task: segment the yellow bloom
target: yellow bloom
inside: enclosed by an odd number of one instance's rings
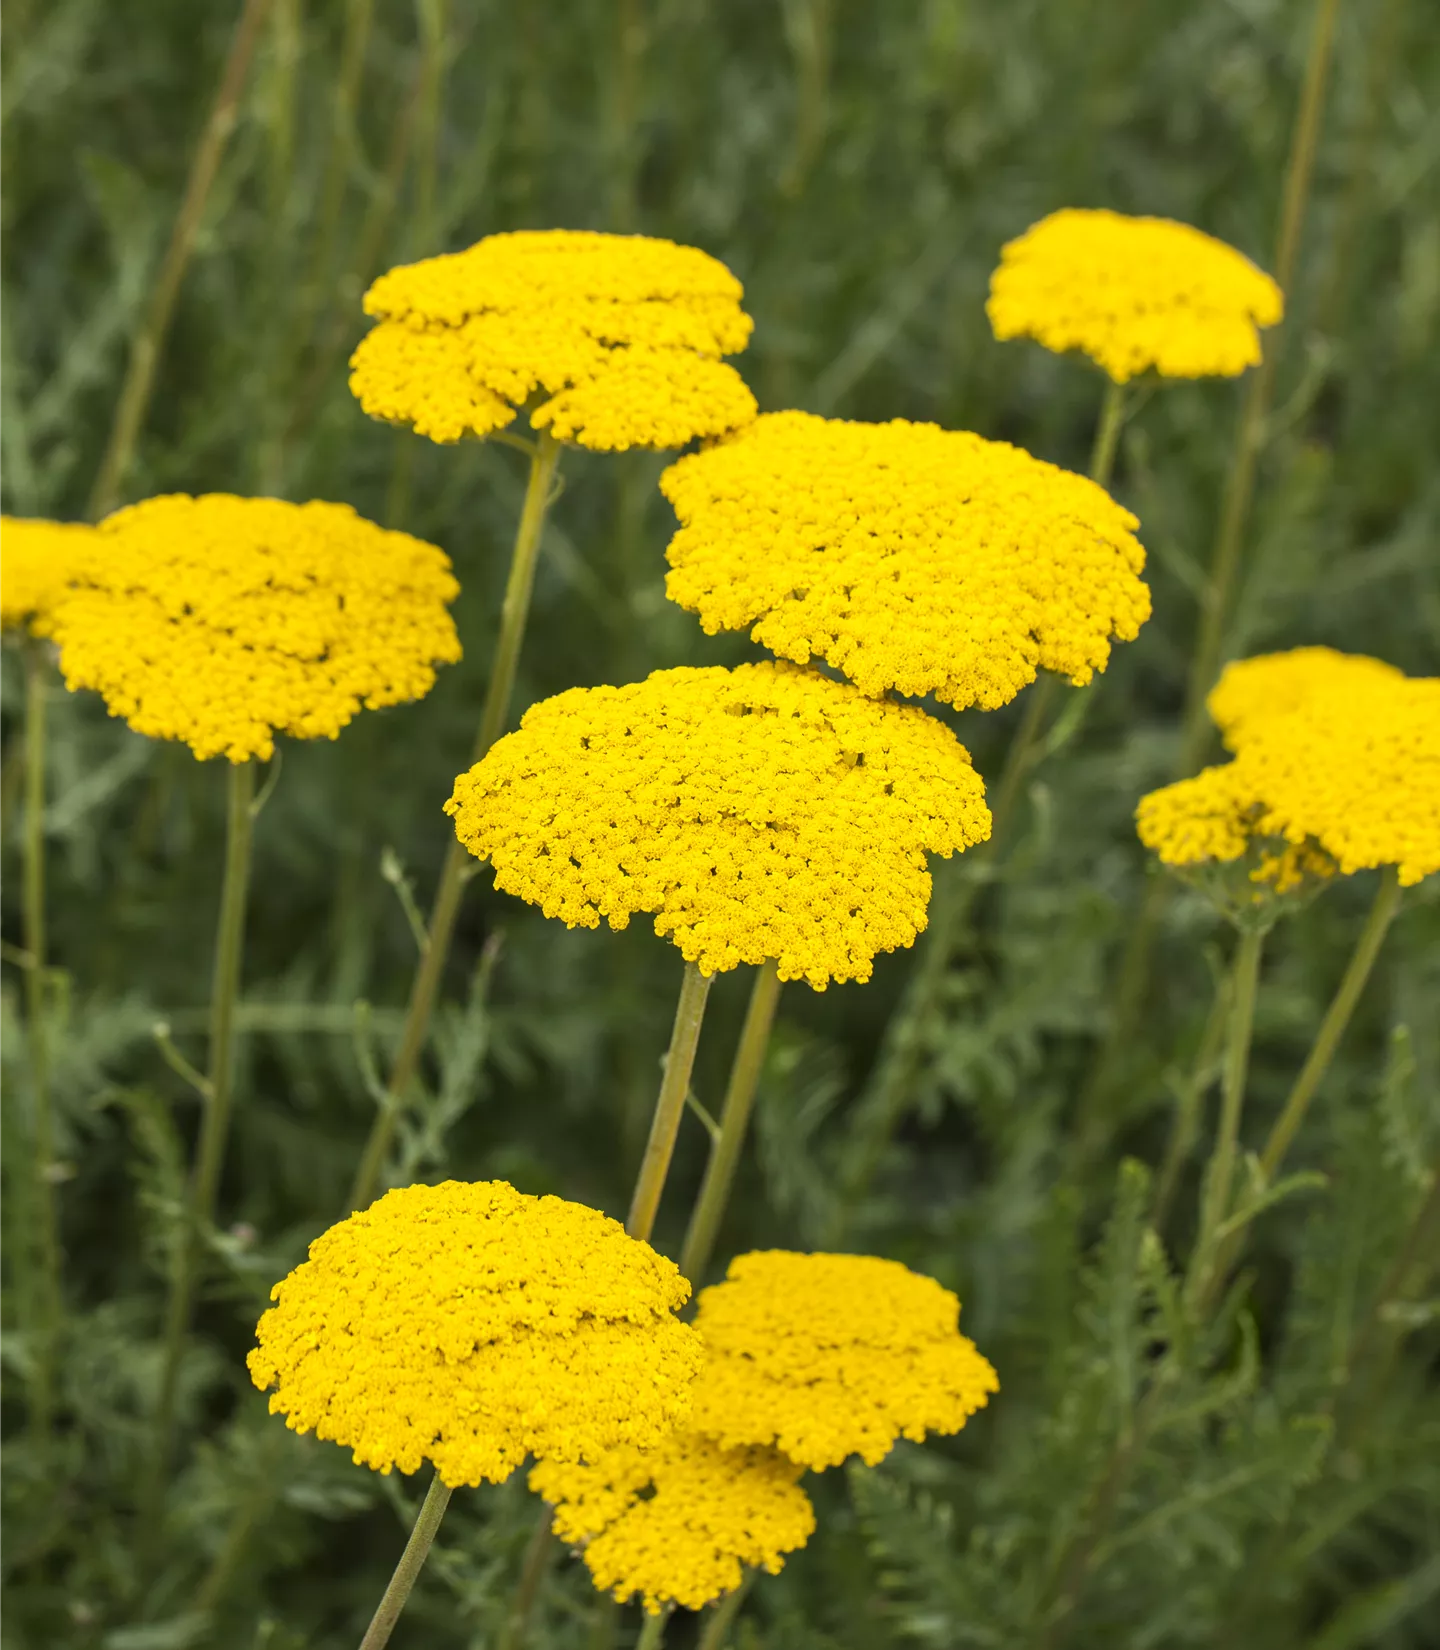
[[[900,1436],[919,1441],[929,1432],[956,1433],[999,1386],[994,1369],[958,1331],[959,1300],[952,1292],[896,1262],[868,1256],[770,1251],[745,1254],[732,1261],[725,1281],[702,1292],[695,1324],[705,1339],[707,1359],[703,1378],[695,1388],[691,1425],[724,1446],[773,1445],[795,1462],[817,1469],[837,1465],[854,1453],[872,1465],[883,1459]]]
[[[787,1554],[805,1545],[816,1525],[812,1504],[796,1481],[803,1469],[771,1448],[724,1449],[695,1432],[680,1431],[651,1452],[624,1447],[591,1464],[544,1462],[530,1472],[530,1487],[556,1505],[555,1528],[563,1539],[580,1545],[596,1586],[624,1603],[638,1593],[652,1614],[671,1604],[697,1611],[738,1587],[747,1565],[778,1573]]]
[[[866,980],[876,952],[909,945],[924,924],[931,883],[925,856],[959,851],[989,836],[982,783],[951,731],[919,709],[866,698],[855,689],[793,666],[768,662],[727,670],[719,667],[664,670],[628,687],[575,689],[530,708],[517,731],[498,742],[482,762],[459,777],[447,809],[466,848],[495,867],[497,885],[575,926],[624,928],[635,912],[655,912],[655,928],[708,974],[776,958],[782,979],[805,978],[819,990],[832,978]]]
[[[427,1458],[450,1486],[506,1479],[528,1454],[562,1460],[593,1458],[621,1445],[655,1447],[687,1416],[690,1385],[702,1360],[700,1337],[672,1315],[690,1293],[674,1265],[595,1210],[551,1196],[524,1196],[504,1182],[450,1183],[395,1190],[327,1231],[310,1246],[310,1258],[271,1290],[277,1304],[261,1317],[248,1365],[253,1380],[291,1427],[352,1448],[356,1462],[381,1471],[413,1472]]]
[[[745,424],[756,415],[754,399],[738,374],[719,358],[744,349],[753,324],[740,307],[741,285],[722,263],[697,249],[649,237],[554,230],[513,232],[488,237],[465,251],[390,270],[366,292],[365,312],[380,319],[352,356],[351,389],[370,416],[404,424],[438,442],[454,442],[467,433],[483,437],[507,425],[537,391],[545,397],[530,411],[530,423],[565,441],[600,450],[674,447]]]
[[[1262,359],[1258,329],[1281,321],[1284,297],[1276,283],[1231,246],[1187,225],[1161,218],[1131,217],[1106,210],[1064,209],[1046,217],[1003,248],[1001,262],[992,275],[987,312],[997,339],[1030,336],[1052,351],[1082,350],[1119,384],[1150,368],[1167,377],[1235,376]]]
[[[816,655],[842,671],[866,693],[934,694],[955,707],[1005,705],[1045,667],[1082,685],[1109,661],[1111,636],[1130,641],[1151,612],[1135,518],[1093,483],[1004,444],[922,423],[865,424],[789,412],[763,416],[733,439],[677,461],[660,480],[683,526],[669,545],[667,594],[698,615],[707,633],[750,626],[753,640],[802,665]]]
[[[44,637],[51,634],[54,610],[92,553],[98,537],[95,528],[82,524],[0,516],[0,628],[27,626],[33,635]]]
[[[170,495],[125,508],[105,520],[96,533],[101,554],[89,559],[77,587],[59,608],[53,625],[67,687],[99,690],[111,712],[148,736],[183,740],[201,759],[223,754],[233,761],[272,755],[274,734],[333,738],[364,706],[373,708],[420,698],[434,685],[435,664],[459,659],[460,646],[447,605],[459,591],[447,558],[438,548],[403,533],[383,530],[359,517],[348,505],[314,502],[302,505],[225,495]]]

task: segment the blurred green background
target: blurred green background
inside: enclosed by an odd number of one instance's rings
[[[257,832],[238,1103],[217,1240],[184,1389],[187,1459],[171,1496],[158,1581],[137,1581],[133,1497],[154,1400],[163,1269],[196,1109],[151,1040],[157,1017],[199,1058],[221,857],[223,774],[56,690],[50,760],[53,957],[67,981],[58,1074],[68,1329],[61,1429],[44,1451],[24,1429],[27,1096],[14,970],[6,969],[5,1645],[155,1650],[353,1645],[400,1549],[418,1486],[375,1477],[266,1417],[242,1364],[265,1293],[341,1209],[373,1108],[364,1073],[394,1038],[414,958],[409,928],[380,864],[388,848],[427,904],[447,837],[440,809],[472,738],[524,474],[518,454],[475,442],[448,449],[366,421],[345,387],[365,284],[384,268],[517,226],[637,229],[705,247],[741,277],[756,335],[738,364],[765,408],[938,420],[1084,468],[1102,383],[1083,362],[991,339],[982,304],[1001,243],[1062,204],[1182,218],[1270,263],[1291,126],[1315,9],[1310,0],[565,0],[273,0],[182,288],[125,497],[207,489],[335,499],[443,545],[457,564],[465,657],[421,704],[362,716],[332,745],[291,743]],[[1419,1226],[1440,1142],[1440,927],[1434,886],[1413,890],[1292,1161],[1327,1177],[1260,1220],[1240,1288],[1153,1436],[1127,1455],[1140,1394],[1164,1333],[1167,1249],[1183,1258],[1192,1228],[1197,1155],[1157,1224],[1150,1183],[1231,939],[1195,894],[1169,901],[1104,1160],[1076,1169],[1073,1108],[1106,1029],[1113,971],[1148,874],[1131,825],[1137,796],[1172,777],[1185,676],[1241,387],[1219,382],[1169,385],[1146,398],[1124,433],[1114,491],[1141,516],[1156,615],[1104,676],[1082,735],[1036,772],[1004,866],[959,936],[897,1138],[863,1200],[836,1196],[885,1028],[917,957],[882,957],[870,985],[785,990],[752,1141],[719,1249],[836,1246],[895,1256],[953,1286],[1004,1390],[964,1432],[816,1482],[820,1533],[747,1600],[732,1642],[749,1650],[1192,1645],[1411,1650],[1440,1642],[1440,1421],[1435,1249]],[[1433,675],[1440,643],[1440,30],[1427,0],[1342,0],[1321,144],[1226,657],[1319,641]],[[240,11],[230,0],[8,0],[4,44],[3,462],[8,513],[83,517],[121,381]],[[503,1178],[623,1213],[652,1103],[682,962],[650,929],[572,933],[488,886],[472,883],[434,1039],[429,1098],[405,1128],[400,1178]],[[709,638],[664,599],[662,456],[572,453],[544,550],[516,705],[574,686],[759,655],[742,637]],[[537,1506],[520,1481],[457,1498],[395,1646],[494,1645]],[[1244,1137],[1262,1139],[1344,966],[1374,879],[1344,883],[1277,931],[1267,952]],[[601,1601],[574,1561],[551,1572],[532,1640],[538,1650],[630,1643],[639,1615]],[[738,973],[716,985],[695,1080],[716,1103],[749,985]],[[703,1164],[704,1132],[686,1124],[657,1235],[673,1251]],[[1019,708],[946,717],[993,777]],[[16,750],[19,662],[5,650],[5,737]],[[14,760],[5,765],[7,857],[17,846]],[[18,942],[15,875],[6,874],[5,934]]]

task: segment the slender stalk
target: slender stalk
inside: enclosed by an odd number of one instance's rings
[[[1247,1073],[1264,930],[1256,927],[1242,930],[1233,967],[1233,986],[1222,1085],[1221,1106],[1214,1147],[1205,1177],[1198,1233],[1186,1287],[1192,1302],[1206,1303],[1216,1274],[1217,1233],[1229,1210]]]
[[[399,1116],[417,1072],[465,886],[473,860],[452,834],[428,926],[429,943],[418,960],[398,1052],[386,1092],[386,1104],[379,1108],[350,1192],[350,1209],[364,1208],[375,1196]],[[540,432],[534,451],[503,602],[498,640],[471,763],[480,761],[505,730],[531,599],[535,569],[560,448],[548,432]]]
[[[1273,1179],[1329,1066],[1365,986],[1401,899],[1398,874],[1394,866],[1382,870],[1380,885],[1341,982],[1329,1006],[1305,1062],[1270,1133],[1261,1156],[1261,1165],[1267,1180]]]
[[[146,315],[134,339],[107,446],[89,501],[91,519],[98,519],[116,508],[153,389],[154,375],[214,179],[236,121],[240,100],[255,49],[273,0],[245,0],[207,123],[193,158],[187,184]]]
[[[1278,337],[1272,334],[1256,370],[1250,376],[1241,408],[1189,680],[1179,774],[1188,775],[1201,759],[1208,736],[1204,702],[1217,674],[1254,493],[1257,463],[1273,396]],[[1305,74],[1287,165],[1274,262],[1274,277],[1289,301],[1293,301],[1292,285],[1315,160],[1340,0],[1318,0]]]
[[[246,904],[251,861],[255,767],[248,761],[230,765],[228,776],[226,852],[211,994],[209,1053],[203,1115],[183,1227],[177,1239],[165,1324],[162,1369],[149,1493],[141,1505],[151,1514],[164,1482],[171,1448],[177,1386],[201,1263],[204,1235],[213,1218],[233,1099],[234,1040],[244,944]]]
[[[1202,1098],[1212,1079],[1215,1062],[1220,1053],[1230,1015],[1231,981],[1227,978],[1217,988],[1193,1064],[1178,1097],[1160,1173],[1156,1181],[1150,1224],[1158,1234],[1163,1232],[1181,1170],[1188,1159],[1198,1136]]]
[[[40,1269],[32,1368],[32,1421],[41,1442],[49,1436],[54,1407],[54,1380],[62,1307],[56,1186],[52,1175],[54,1151],[46,1013],[47,954],[45,829],[48,673],[40,643],[28,637],[25,647],[25,824],[23,844],[23,930],[28,963],[25,973],[27,1032],[31,1084],[36,1219]]]
[[[660,1613],[647,1615],[646,1619],[636,1643],[636,1650],[658,1650],[662,1643],[669,1613],[665,1611]]]
[[[452,1493],[436,1472],[433,1477],[402,1555],[360,1645],[360,1650],[383,1650],[406,1603],[428,1554]]]
[[[696,1650],[723,1650],[731,1628],[757,1572],[747,1568],[742,1583],[712,1607],[705,1616],[696,1643]]]
[[[723,1102],[719,1137],[713,1144],[700,1192],[691,1216],[679,1263],[681,1273],[697,1287],[707,1267],[728,1199],[746,1132],[781,990],[777,963],[771,959],[758,968]]]
[[[1103,487],[1109,488],[1120,434],[1125,420],[1126,410],[1126,386],[1111,379],[1107,376],[1101,412],[1096,428],[1089,469],[1090,478]]]
[[[626,1230],[631,1236],[646,1240],[651,1236],[689,1089],[693,1064],[711,981],[696,964],[687,961],[652,1124],[626,1222]]]
[[[555,1546],[553,1534],[554,1507],[546,1503],[532,1533],[524,1554],[520,1580],[500,1642],[500,1650],[518,1650],[526,1635],[541,1585]]]

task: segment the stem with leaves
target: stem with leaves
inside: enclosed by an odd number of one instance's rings
[[[398,1052],[386,1092],[386,1104],[379,1107],[351,1190],[349,1205],[352,1210],[369,1205],[379,1185],[398,1120],[418,1070],[464,890],[475,861],[452,834],[413,983]],[[503,601],[499,635],[471,764],[479,762],[505,730],[530,606],[535,570],[561,445],[546,432],[541,432],[530,451],[530,471]]]

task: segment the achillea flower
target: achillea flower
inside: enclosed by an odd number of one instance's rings
[[[145,735],[182,740],[202,759],[222,754],[234,762],[272,755],[277,731],[301,738],[334,737],[359,711],[420,698],[434,685],[435,665],[460,658],[460,645],[447,606],[459,590],[444,552],[404,533],[382,530],[345,505],[214,495],[157,497],[112,514],[97,530],[98,549],[53,620],[66,685],[99,690],[111,712]]]
[[[560,1460],[592,1459],[620,1446],[654,1448],[687,1416],[689,1387],[702,1361],[700,1337],[672,1315],[691,1292],[673,1264],[594,1209],[552,1197],[525,1196],[503,1182],[451,1183],[394,1190],[325,1233],[310,1246],[310,1258],[271,1290],[277,1304],[260,1319],[248,1366],[253,1380],[292,1429],[351,1447],[357,1464],[412,1473],[427,1458],[450,1486],[505,1480],[528,1455]]]
[[[32,635],[43,637],[51,635],[54,611],[91,555],[97,540],[96,530],[89,525],[0,516],[0,629],[27,627]]]
[[[1082,350],[1119,384],[1151,368],[1166,377],[1235,376],[1262,359],[1258,328],[1277,324],[1283,316],[1283,296],[1277,284],[1234,248],[1190,226],[1162,218],[1131,217],[1106,210],[1064,209],[1048,216],[1002,248],[1001,262],[992,275],[987,311],[997,340],[1028,336],[1053,351]]]
[[[1314,875],[1327,865],[1342,875],[1393,864],[1403,885],[1412,885],[1440,867],[1440,678],[1409,678],[1381,661],[1322,648],[1303,648],[1228,665],[1207,704],[1235,761],[1142,799],[1137,818],[1142,839],[1168,865],[1232,861],[1264,838],[1290,847],[1273,849],[1282,878],[1292,863]]]
[[[624,1603],[638,1593],[651,1614],[671,1604],[697,1611],[738,1587],[747,1565],[778,1573],[787,1554],[805,1545],[815,1527],[814,1507],[796,1481],[803,1469],[771,1448],[725,1449],[692,1431],[679,1431],[652,1452],[623,1447],[590,1464],[544,1462],[530,1472],[530,1487],[555,1505],[555,1529],[563,1539],[580,1545],[596,1586]]]
[[[559,439],[599,450],[673,447],[732,429],[755,417],[755,401],[740,376],[720,358],[744,349],[753,324],[739,306],[743,288],[723,264],[697,249],[647,237],[552,229],[490,235],[465,251],[395,268],[374,283],[364,298],[365,312],[380,319],[352,356],[351,389],[370,416],[406,424],[437,442],[454,442],[467,433],[483,437],[508,425],[536,391],[546,397],[530,411],[530,422]]]
[[[805,978],[819,990],[831,979],[868,979],[876,952],[909,945],[924,924],[931,884],[925,854],[950,855],[988,837],[990,825],[981,782],[951,731],[919,709],[868,699],[851,687],[793,666],[769,662],[737,668],[684,668],[656,672],[640,684],[572,690],[530,708],[517,731],[498,742],[482,762],[458,778],[447,809],[466,848],[494,865],[497,885],[575,926],[625,928],[634,912],[655,912],[655,928],[706,974],[776,958],[781,979]]]
[[[660,479],[682,525],[669,546],[668,596],[698,614],[707,633],[750,626],[752,639],[802,665],[816,655],[842,671],[867,694],[935,695],[958,708],[1005,705],[1044,668],[1083,684],[1109,661],[1110,639],[1132,640],[1151,611],[1135,518],[1095,484],[1005,444],[904,420],[869,425],[786,411],[763,416],[731,440],[679,460]]]
[[[695,1388],[691,1426],[725,1447],[771,1445],[795,1462],[816,1469],[837,1465],[853,1453],[874,1466],[902,1436],[919,1442],[928,1432],[953,1433],[999,1389],[994,1369],[957,1330],[960,1302],[952,1292],[896,1262],[868,1256],[770,1251],[745,1254],[732,1261],[725,1281],[701,1292],[696,1324],[706,1343],[705,1375]]]

